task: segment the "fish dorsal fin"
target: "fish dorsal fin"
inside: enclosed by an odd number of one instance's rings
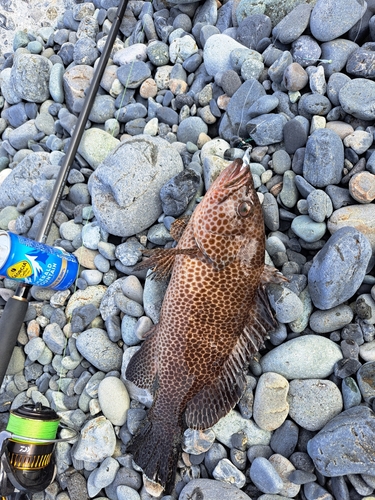
[[[207,385],[189,401],[185,413],[185,421],[188,426],[197,429],[204,429],[212,426],[232,409],[242,396],[245,385],[245,371],[251,359],[263,345],[268,331],[277,327],[277,323],[272,314],[264,288],[259,287],[249,315],[236,344],[232,352],[224,363],[219,376],[212,382]]]
[[[132,357],[126,369],[126,379],[132,382],[138,387],[152,391],[154,386],[157,373],[158,364],[157,341],[157,331],[158,329],[157,325],[149,330],[148,334],[141,347]]]
[[[178,242],[187,226],[191,217],[190,215],[187,215],[175,220],[171,226],[170,231],[170,233],[173,239]]]
[[[153,273],[148,276],[152,279],[163,280],[169,277],[171,274],[176,255],[188,255],[193,257],[197,256],[197,248],[187,249],[172,248],[166,249],[156,248],[158,249],[146,250],[141,251],[145,256],[149,256],[149,258],[137,264],[133,269],[137,271],[151,268]]]

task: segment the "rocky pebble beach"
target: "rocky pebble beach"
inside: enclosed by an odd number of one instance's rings
[[[57,476],[44,492],[32,494],[32,500],[83,500],[89,498],[116,500],[150,500],[160,495],[165,500],[332,500],[375,500],[375,492],[375,182],[375,0],[319,0],[304,3],[298,0],[161,1],[130,0],[47,241],[76,255],[81,267],[76,284],[65,292],[33,287],[27,314],[0,393],[0,429],[5,427],[10,410],[31,402],[54,408],[64,425],[79,432],[78,438],[56,444]],[[169,229],[176,218],[191,213],[219,172],[249,147],[253,179],[262,204],[267,235],[266,262],[277,267],[290,282],[269,285],[267,291],[279,325],[249,367],[246,390],[238,405],[212,428],[204,431],[186,430],[174,494],[165,496],[136,467],[125,448],[151,405],[150,394],[125,381],[125,368],[151,326],[157,322],[167,282],[152,280],[145,271],[132,271],[142,257],[142,249],[174,246]],[[93,0],[68,7],[54,25],[15,33],[12,50],[0,55],[0,228],[34,239],[96,65],[117,10],[119,0]],[[5,278],[0,281],[0,308],[13,294],[17,283]],[[70,430],[62,429],[61,436],[70,437]]]

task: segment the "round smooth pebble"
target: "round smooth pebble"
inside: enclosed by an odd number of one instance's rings
[[[313,220],[307,215],[301,215],[294,218],[292,222],[291,227],[294,233],[305,241],[311,243],[319,241],[324,235],[326,231],[326,224],[323,222],[317,222]]]
[[[197,491],[201,492],[205,500],[216,500],[219,498],[222,500],[233,500],[234,497],[237,500],[250,500],[249,496],[241,490],[239,490],[236,486],[223,482],[210,479],[193,479],[183,488],[179,496],[179,500],[190,500],[195,493]]]
[[[371,203],[375,198],[375,175],[369,172],[360,172],[352,176],[349,182],[349,190],[350,194],[354,199],[360,203]]]
[[[253,417],[258,426],[266,430],[272,431],[280,427],[285,420],[288,414],[289,408],[287,401],[287,396],[289,385],[287,380],[282,376],[276,373],[269,372],[262,374],[259,380],[256,389],[253,406]]]
[[[106,372],[113,370],[118,370],[121,368],[122,358],[122,350],[117,345],[110,341],[105,331],[99,328],[91,328],[81,333],[78,337],[76,343],[77,348],[80,353],[84,357],[99,370]]]
[[[367,266],[372,253],[370,244],[366,237],[360,232],[350,227],[343,227],[331,236],[319,253],[317,254],[309,271],[308,276],[309,291],[314,305],[320,309],[326,310],[341,304],[352,297],[361,284],[366,273]]]
[[[98,398],[101,409],[105,417],[114,425],[118,425],[120,426],[124,424],[126,420],[127,411],[130,405],[130,398],[125,386],[119,378],[108,376],[101,381],[98,388]]]
[[[327,477],[338,476],[343,476],[349,474],[368,474],[368,464],[370,463],[375,452],[375,417],[374,413],[371,409],[364,406],[357,406],[347,410],[333,418],[307,443],[307,450],[314,463],[317,471]]]
[[[275,454],[269,457],[269,461],[273,466],[281,478],[283,482],[283,487],[279,493],[283,496],[290,498],[296,497],[300,490],[300,486],[291,482],[289,479],[290,474],[296,469],[291,462],[286,458],[280,454]]]
[[[341,392],[335,384],[329,380],[315,379],[300,380],[296,379],[291,381],[289,386],[288,401],[290,406],[289,413],[290,417],[299,425],[303,428],[312,431],[316,431],[320,429],[335,416],[339,414],[343,408],[343,404]],[[320,410],[316,411],[317,407]]]
[[[332,341],[321,336],[313,335],[304,335],[290,340],[270,351],[260,359],[260,364],[262,368],[263,372],[276,372],[283,376],[288,380],[296,379],[323,378],[328,377],[333,371],[335,363],[343,357],[341,350],[337,344]],[[308,351],[309,357],[305,356]]]
[[[250,477],[252,481],[259,490],[264,493],[272,494],[276,494],[280,493],[283,487],[283,482],[281,478],[271,463],[266,458],[262,457],[258,457],[253,460],[249,472]]]
[[[309,323],[310,327],[314,332],[321,333],[328,333],[337,330],[339,330],[352,321],[354,315],[353,311],[350,306],[344,305],[340,305],[330,309],[323,311],[315,311],[311,314]]]

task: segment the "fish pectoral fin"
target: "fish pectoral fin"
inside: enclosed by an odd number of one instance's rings
[[[146,250],[141,251],[145,256],[149,256],[149,258],[137,264],[133,269],[137,271],[150,268],[152,269],[152,274],[148,276],[152,279],[163,280],[169,277],[172,271],[176,255],[188,255],[194,257],[198,254],[198,250],[193,248],[189,249],[169,248],[168,249],[156,248],[158,249]]]
[[[245,377],[242,371],[236,374],[230,373],[224,368],[222,374],[212,383],[207,385],[190,400],[185,410],[184,418],[187,426],[194,429],[205,429],[212,426],[216,423],[232,409],[241,397],[245,386]]]
[[[264,286],[260,285],[257,290],[253,306],[251,310],[251,314],[249,314],[247,324],[246,322],[245,330],[251,330],[251,337],[257,346],[256,349],[259,350],[267,336],[267,332],[275,329],[278,325],[273,312],[269,303],[268,297]]]
[[[266,265],[264,265],[264,269],[262,274],[260,278],[260,281],[261,285],[264,285],[272,283],[281,284],[289,281],[278,269],[272,266]]]
[[[133,355],[127,367],[125,375],[127,380],[132,382],[140,388],[147,389],[153,392],[157,376],[158,366],[157,343],[157,326],[154,326],[150,331],[147,337],[142,344],[141,348]]]
[[[191,217],[190,215],[187,215],[175,220],[172,224],[170,229],[170,233],[172,237],[175,241],[179,241],[185,229],[188,224]]]

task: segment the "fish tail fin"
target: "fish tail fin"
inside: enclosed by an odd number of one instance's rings
[[[153,419],[151,416],[146,418],[143,424],[137,433],[132,439],[127,447],[127,451],[133,455],[134,462],[142,469],[147,478],[161,485],[164,489],[164,493],[168,494],[173,490],[177,465],[178,457],[181,450],[182,432],[182,428],[178,421],[172,422],[168,422],[157,419]]]

